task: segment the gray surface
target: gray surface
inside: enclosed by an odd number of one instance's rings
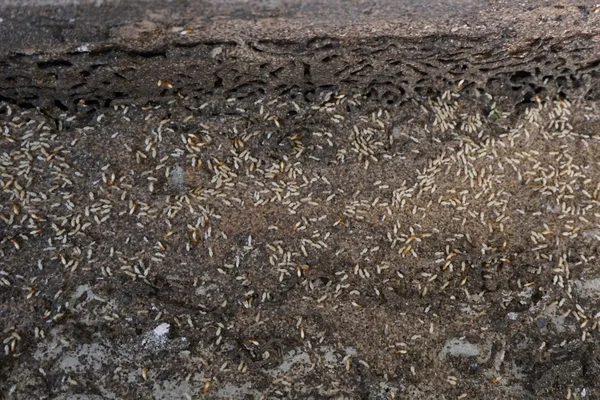
[[[153,24],[154,35],[161,35],[163,30],[173,26],[191,26],[199,29],[203,35],[220,31],[219,25],[223,21],[238,21],[244,28],[235,33],[242,36],[249,35],[254,31],[274,33],[290,22],[296,23],[291,32],[277,32],[276,36],[286,36],[293,33],[301,33],[310,27],[349,26],[356,24],[373,24],[381,27],[385,21],[400,21],[399,26],[388,34],[418,35],[420,30],[429,27],[439,31],[468,24],[473,28],[488,28],[487,24],[543,7],[551,7],[562,2],[555,0],[551,1],[529,0],[516,2],[499,0],[406,0],[400,1],[390,0],[368,1],[315,0],[309,1],[298,0],[242,1],[205,0],[193,1],[189,0],[109,1],[4,1],[0,3],[0,14],[3,21],[0,25],[0,54],[50,50],[49,46],[62,46],[82,42],[101,43],[107,41],[120,41],[119,28],[137,23]],[[580,14],[588,12],[591,5],[588,1],[572,0],[566,3],[569,7],[581,6]],[[265,27],[260,26],[261,20],[269,20]],[[484,26],[478,26],[480,21],[487,20]],[[359,28],[356,33],[364,34]]]

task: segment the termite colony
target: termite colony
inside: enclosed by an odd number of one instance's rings
[[[522,109],[513,109],[481,91],[466,97],[462,83],[437,97],[383,109],[359,95],[325,92],[315,104],[288,98],[196,104],[190,99],[154,105],[123,105],[95,112],[91,121],[63,113],[52,119],[37,110],[0,103],[0,311],[3,333],[2,363],[19,362],[33,369],[33,375],[60,390],[85,385],[89,377],[31,357],[52,335],[78,323],[90,327],[96,337],[126,349],[142,333],[165,321],[190,342],[185,350],[156,357],[137,355],[111,364],[110,378],[93,378],[106,387],[126,381],[126,371],[134,371],[140,390],[150,390],[152,381],[178,377],[186,383],[185,399],[217,392],[231,382],[253,382],[267,399],[314,389],[353,397],[339,387],[356,388],[361,376],[376,376],[389,383],[389,397],[399,398],[410,382],[428,381],[433,369],[439,373],[429,395],[443,389],[448,398],[482,398],[482,393],[506,394],[510,386],[519,384],[512,369],[547,358],[564,346],[598,342],[600,310],[594,300],[600,221],[600,143],[597,129],[600,116],[597,103],[536,96]],[[473,341],[492,341],[497,345],[492,362],[472,375],[459,365],[440,361],[437,355],[447,339],[467,336]],[[292,367],[283,374],[272,373],[290,351],[305,352],[311,368]],[[580,396],[582,389],[566,382],[556,389],[564,398]],[[4,389],[27,394],[26,383],[13,381]],[[66,349],[77,345],[75,336],[60,345]]]

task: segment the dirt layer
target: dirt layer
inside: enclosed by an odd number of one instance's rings
[[[314,2],[312,8],[296,2],[204,2],[202,14],[195,2],[146,1],[143,11],[129,2],[34,2],[24,8],[4,2],[0,19],[0,79],[0,397],[19,399],[600,399],[600,255],[600,120],[598,42],[600,8],[585,1],[506,3],[500,1],[382,2],[373,8],[365,2]]]
[[[79,116],[65,113],[54,119],[37,110],[2,104],[1,213],[0,312],[3,328],[0,389],[11,398],[386,398],[567,398],[596,398],[600,362],[597,357],[599,276],[598,272],[599,104],[595,101],[537,98],[533,104],[510,109],[487,94],[459,89],[422,102],[382,109],[361,95],[327,94],[316,103],[275,98],[250,104],[179,101],[150,107],[131,104]]]

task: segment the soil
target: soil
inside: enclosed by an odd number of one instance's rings
[[[471,98],[457,90],[425,103],[380,109],[359,95],[328,94],[318,103],[273,100],[255,103],[200,104],[184,100],[161,106],[122,106],[95,113],[86,121],[66,113],[54,120],[36,110],[3,105],[2,209],[1,316],[3,323],[2,390],[16,398],[199,398],[460,398],[563,398],[570,392],[596,396],[597,361],[598,233],[599,106],[598,102],[540,99],[520,112],[502,110],[490,97]]]
[[[485,39],[466,33],[448,45],[448,32],[430,36],[415,27],[413,40],[394,33],[384,38],[384,18],[365,13],[353,37],[343,39],[343,28],[329,30],[327,38],[277,30],[298,23],[284,14],[260,20],[249,35],[258,34],[272,22],[274,35],[263,42],[208,41],[228,31],[214,25],[187,47],[179,42],[182,30],[162,29],[149,39],[145,33],[126,34],[136,24],[133,11],[114,14],[118,34],[80,40],[78,27],[61,40],[49,38],[51,50],[23,50],[33,43],[22,37],[2,49],[0,97],[0,297],[0,396],[17,399],[532,399],[599,399],[600,201],[600,98],[596,8],[574,4],[546,6],[531,0],[529,14],[517,7],[504,9],[515,18],[515,36]],[[477,13],[503,4],[470,2],[463,16],[449,8],[437,13],[426,7],[415,13],[415,26],[441,17],[460,22],[465,15],[494,19]],[[527,35],[525,19],[534,17],[574,25],[572,35]],[[11,10],[8,26],[42,13],[39,9],[64,10],[63,19],[78,9],[53,5]],[[496,33],[507,27],[507,18],[488,28]],[[525,54],[517,47],[539,43]],[[309,8],[295,14],[320,14]]]

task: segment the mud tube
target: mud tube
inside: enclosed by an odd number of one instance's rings
[[[301,96],[312,102],[321,92],[339,91],[363,94],[375,101],[390,105],[432,96],[459,84],[465,92],[489,93],[512,104],[527,103],[536,95],[560,95],[570,98],[597,99],[600,94],[600,9],[586,1],[504,1],[460,0],[394,1],[368,2],[355,0],[285,1],[76,1],[56,0],[22,2],[4,1],[0,8],[0,100],[23,106],[39,107],[50,112],[73,111],[82,103],[95,108],[132,103],[163,102],[178,98],[202,101],[207,98],[247,100],[283,96]]]

